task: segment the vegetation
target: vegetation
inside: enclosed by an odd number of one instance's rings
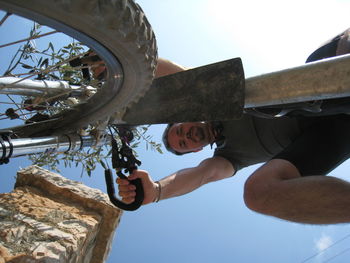
[[[89,49],[81,43],[73,39],[68,43],[58,47],[48,41],[42,49],[38,48],[35,40],[47,35],[60,34],[56,31],[49,31],[47,28],[35,23],[29,33],[29,37],[23,40],[21,45],[15,53],[8,67],[3,74],[5,76],[13,76],[36,79],[37,80],[64,80],[68,82],[72,85],[77,85],[88,84],[92,86],[99,86],[99,81],[94,79],[90,80],[84,79],[81,66],[77,68],[70,66],[69,61],[82,56],[88,53]],[[104,167],[108,167],[108,160],[111,156],[111,149],[110,145],[106,145],[100,148],[91,148],[77,152],[73,152],[65,154],[49,153],[45,153],[32,155],[28,158],[35,164],[59,172],[59,166],[63,165],[66,167],[81,167],[82,174],[85,173],[90,176],[98,163]],[[26,121],[34,114],[48,115],[49,116],[64,108],[69,107],[64,100],[46,101],[36,101],[36,105],[45,105],[40,108],[36,107],[34,112],[23,113],[23,111],[28,110],[27,104],[38,98],[22,97],[20,102],[10,98],[16,105],[17,109],[12,109],[11,119],[22,119]],[[156,150],[162,154],[161,145],[153,141],[151,136],[147,134],[148,126],[133,128],[134,140],[131,146],[136,154],[136,150],[141,141],[145,141],[147,149]],[[93,130],[93,127],[88,128]],[[116,137],[118,135],[112,134]]]

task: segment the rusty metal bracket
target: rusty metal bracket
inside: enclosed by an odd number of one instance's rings
[[[233,59],[204,66],[162,77],[154,80],[149,90],[139,102],[131,106],[124,115],[123,120],[127,123],[133,125],[198,121],[203,121],[237,119],[241,117],[243,113],[244,99],[244,85],[245,81],[242,63],[240,58]]]

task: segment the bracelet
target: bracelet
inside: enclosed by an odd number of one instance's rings
[[[158,193],[154,201],[152,201],[157,203],[160,199],[161,193],[161,185],[159,181],[156,181],[155,184],[157,185],[157,189]]]

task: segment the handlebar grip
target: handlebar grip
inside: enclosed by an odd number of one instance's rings
[[[113,174],[111,169],[106,169],[105,172],[105,178],[107,190],[108,195],[111,202],[117,207],[123,210],[128,211],[134,211],[138,209],[142,204],[144,199],[144,190],[143,188],[141,179],[130,180],[131,184],[135,185],[136,189],[136,194],[134,202],[127,204],[121,201],[116,197],[115,192],[113,177]]]

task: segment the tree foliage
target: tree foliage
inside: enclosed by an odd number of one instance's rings
[[[88,82],[83,76],[81,69],[70,66],[69,61],[73,58],[87,54],[90,50],[81,43],[73,39],[68,43],[61,46],[55,46],[52,42],[48,41],[43,48],[37,47],[35,39],[43,35],[47,34],[47,28],[35,23],[34,23],[28,37],[15,53],[4,75],[11,76],[29,77],[38,80],[64,80],[73,85],[80,85],[84,84],[95,85],[99,85],[97,80],[92,79]],[[77,152],[71,152],[63,154],[53,153],[30,154],[29,158],[33,163],[40,166],[44,166],[51,170],[58,171],[61,165],[68,168],[75,167],[81,167],[82,174],[85,173],[90,176],[97,165],[102,165],[105,169],[108,165],[108,161],[111,156],[110,144],[99,148],[90,148]],[[146,144],[146,149],[151,149],[162,153],[161,144],[153,141],[152,136],[148,134],[148,126],[141,126],[133,129],[134,139],[131,146],[136,154],[136,150],[142,140]],[[50,107],[46,107],[41,110],[37,110],[37,112],[45,112],[45,114],[53,114],[62,108],[66,107],[65,102],[59,101],[54,103],[50,103]],[[29,97],[23,97],[21,103],[28,101]],[[116,136],[116,134],[111,135]]]

